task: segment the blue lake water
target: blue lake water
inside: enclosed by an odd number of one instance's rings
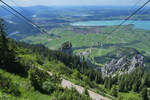
[[[71,23],[72,26],[109,26],[118,25],[124,20],[111,20],[107,21],[83,21],[79,22]],[[143,29],[150,30],[150,21],[136,21],[130,20],[125,23],[123,24],[125,25],[134,24],[135,28],[139,28]]]

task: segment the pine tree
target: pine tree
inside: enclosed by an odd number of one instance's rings
[[[14,55],[16,55],[15,50],[11,48],[12,43],[11,42],[13,41],[9,41],[9,40],[6,36],[6,34],[4,30],[5,30],[4,25],[3,26],[2,22],[0,22],[0,68],[2,68],[10,72],[17,73],[22,73],[22,75],[25,71],[25,68],[19,64],[16,60],[16,56]]]
[[[0,22],[0,56],[1,54],[0,59],[0,64],[1,66],[5,66],[6,63],[7,65],[7,57],[9,56],[7,56],[9,52],[8,47],[8,41],[5,34],[4,29],[4,24],[3,26],[2,22]]]
[[[122,92],[124,91],[124,87],[125,85],[123,80],[122,78],[119,82],[119,91]]]
[[[111,82],[111,78],[109,78],[108,81],[107,88],[110,89],[111,89],[112,85]]]
[[[89,96],[89,93],[87,88],[84,89],[84,94],[88,96]]]
[[[1,43],[0,48],[0,56],[1,54],[0,60],[1,60],[0,64],[5,66],[6,67],[10,66],[15,60],[15,53],[11,48],[10,50],[9,44],[10,44],[6,36],[6,34],[4,30],[4,26],[1,22],[0,25],[0,45]]]
[[[113,86],[112,89],[111,94],[116,97],[118,96],[118,91],[116,86]]]
[[[144,87],[141,92],[140,95],[141,95],[141,99],[144,100],[148,100],[147,89],[148,88]]]
[[[140,84],[141,84],[140,80],[137,80],[133,85],[133,90],[134,92],[138,92],[139,90]]]
[[[108,78],[105,78],[104,81],[104,87],[107,88],[109,87],[107,87],[108,85]]]
[[[111,78],[107,77],[108,78],[105,78],[104,84],[105,88],[110,89],[111,89],[112,85]]]

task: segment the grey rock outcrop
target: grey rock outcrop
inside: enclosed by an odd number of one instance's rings
[[[101,73],[102,71],[103,76],[106,76],[118,74],[129,73],[133,71],[134,71],[135,68],[140,67],[144,67],[144,57],[142,55],[138,54],[139,55],[136,55],[131,58],[125,57],[127,56],[121,57],[121,58],[117,60],[118,59],[113,59],[109,62],[108,62],[104,65],[105,66],[101,68]]]
[[[68,42],[63,43],[60,49],[60,51],[61,51],[67,54],[73,54],[72,46],[71,42],[67,41]]]

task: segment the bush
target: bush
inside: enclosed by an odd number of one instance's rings
[[[53,95],[55,99],[53,100],[57,99],[55,100],[93,100],[88,96],[83,94],[77,93],[79,92],[75,89],[73,88],[71,89],[65,89],[62,91],[56,91]]]
[[[14,95],[15,96],[20,96],[21,94],[17,86],[17,84],[12,83],[11,79],[7,78],[9,77],[5,77],[1,75],[0,76],[0,88],[1,88],[3,92]]]
[[[35,67],[31,69],[30,72],[30,77],[31,83],[34,87],[35,89],[41,91],[42,92],[43,88],[42,90],[42,85],[45,80],[46,82],[46,80],[49,75],[46,73],[48,72],[46,72]]]
[[[49,79],[47,81],[43,82],[42,87],[43,91],[46,93],[50,94],[54,92],[55,89],[56,91],[56,84],[52,81]]]
[[[33,85],[35,89],[43,93],[49,94],[53,92],[57,87],[56,87],[58,83],[59,85],[60,81],[60,77],[59,77],[56,75],[52,75],[52,76],[47,73],[47,72],[37,68],[33,68],[35,69],[31,69],[30,74],[30,78],[32,86]]]

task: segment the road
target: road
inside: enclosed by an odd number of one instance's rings
[[[80,86],[76,85],[73,83],[67,80],[63,79],[61,83],[61,86],[65,88],[71,88],[74,87],[81,95],[84,91],[84,88]],[[104,97],[92,91],[88,90],[89,94],[90,97],[95,100],[111,100],[111,99]]]
[[[71,87],[75,88],[81,95],[84,91],[84,88],[78,85],[76,85],[73,83],[67,80],[63,79],[62,78],[61,86],[65,88],[73,88]],[[88,90],[89,96],[94,100],[112,100],[110,99],[105,97],[100,95],[100,94],[94,92],[90,90]],[[52,73],[48,71],[46,71],[50,76],[51,74],[52,76]],[[37,67],[41,70],[44,70],[45,71],[45,70],[39,67]]]

